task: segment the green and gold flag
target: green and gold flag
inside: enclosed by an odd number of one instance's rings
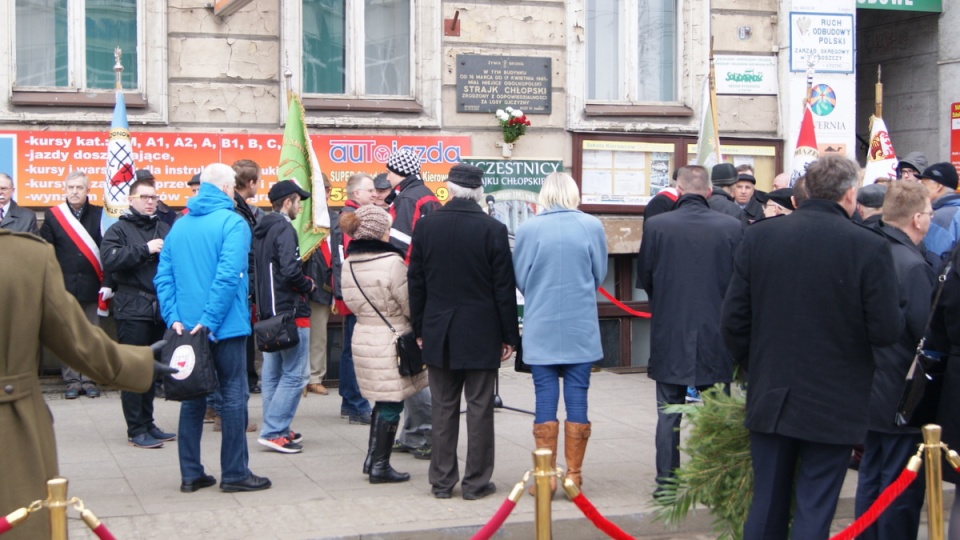
[[[303,204],[302,212],[293,221],[298,237],[300,255],[302,260],[306,260],[324,239],[329,232],[330,224],[320,167],[312,149],[306,129],[302,104],[296,94],[291,94],[289,108],[283,137],[277,174],[278,180],[294,180],[303,189],[311,193],[311,198]],[[321,179],[315,185],[314,178]]]

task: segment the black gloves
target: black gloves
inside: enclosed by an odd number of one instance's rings
[[[165,340],[161,340],[149,345],[154,357],[154,367],[153,371],[154,379],[159,379],[166,375],[177,373],[177,369],[170,366],[159,361],[163,349],[167,342]]]

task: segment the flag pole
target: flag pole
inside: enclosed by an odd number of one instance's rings
[[[115,63],[114,68],[116,80],[115,87],[117,91],[121,91],[122,89],[121,75],[124,69],[121,60],[121,49],[118,45],[114,51]]]
[[[289,60],[289,55],[285,53],[286,59],[286,67],[284,72],[284,76],[286,83],[286,105],[289,109],[290,102],[292,98],[293,91],[292,82],[293,73],[290,67]]]
[[[722,163],[722,155],[719,140],[719,128],[717,116],[715,72],[714,57],[714,38],[712,35],[710,39],[709,62],[709,94],[711,109],[712,121],[717,138],[717,142],[715,150],[717,163]]]
[[[875,116],[878,118],[882,118],[883,91],[883,87],[881,77],[881,67],[882,66],[878,65],[877,72],[877,82],[875,86]]]

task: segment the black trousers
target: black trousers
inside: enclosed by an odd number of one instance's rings
[[[791,496],[796,489],[796,505],[790,537],[796,540],[824,540],[829,538],[830,526],[833,519],[852,450],[852,446],[817,443],[774,434],[768,434],[751,431],[751,455],[754,473],[754,494],[744,530],[743,540],[782,540],[786,538],[790,519]]]
[[[459,479],[457,450],[459,437],[461,394],[465,395],[467,407],[466,417],[468,442],[464,476],[461,485],[464,492],[478,492],[490,482],[494,467],[494,401],[497,370],[456,370],[431,367],[429,368],[429,384],[432,397],[433,429],[433,443],[428,478],[434,490],[452,490]]]
[[[255,348],[255,338],[252,334],[246,338],[246,363],[248,383],[249,388],[252,389],[258,384],[259,380],[255,364],[256,353]]]
[[[858,517],[867,511],[883,490],[896,480],[922,441],[922,434],[893,434],[868,431],[864,444],[864,453],[859,469],[855,508]],[[925,496],[925,475],[921,473],[901,495],[891,503],[874,524],[856,538],[862,540],[916,540]]]
[[[140,393],[121,391],[121,401],[124,417],[127,424],[127,434],[129,439],[146,432],[155,426],[153,415],[154,387],[153,384],[147,392]],[[161,339],[165,329],[164,325],[149,321],[127,320],[116,320],[118,342],[122,344],[135,345],[149,345]]]

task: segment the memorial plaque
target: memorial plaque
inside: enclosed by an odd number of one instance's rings
[[[551,114],[551,57],[513,57],[466,55],[457,55],[457,112],[478,113],[492,113],[499,109],[509,106],[522,110],[526,114]]]

